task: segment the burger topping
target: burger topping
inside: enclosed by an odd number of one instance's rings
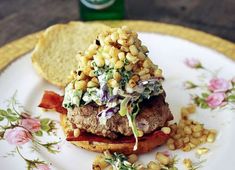
[[[137,148],[138,138],[140,135],[135,122],[135,119],[139,111],[139,103],[146,99],[148,99],[152,96],[156,96],[162,93],[163,91],[161,83],[163,78],[161,71],[158,66],[154,65],[147,55],[148,51],[147,47],[142,44],[138,37],[137,33],[124,26],[121,28],[114,28],[99,35],[95,41],[89,47],[84,53],[78,53],[78,69],[72,73],[71,81],[66,88],[64,97],[63,106],[68,109],[69,113],[75,107],[79,107],[91,103],[95,103],[100,106],[106,106],[98,115],[99,122],[104,125],[113,115],[118,113],[122,116],[126,116],[130,126],[136,139],[135,149]]]

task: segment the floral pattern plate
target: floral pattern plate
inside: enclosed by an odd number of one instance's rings
[[[149,55],[155,63],[159,65],[164,71],[165,79],[164,86],[167,96],[167,100],[174,115],[176,122],[179,118],[180,108],[190,103],[197,104],[197,112],[193,115],[192,119],[197,120],[205,124],[205,127],[218,130],[217,138],[215,143],[203,145],[210,149],[209,153],[200,157],[197,156],[194,151],[187,153],[180,151],[172,151],[171,153],[177,156],[178,160],[177,169],[183,169],[182,159],[189,158],[196,162],[204,160],[200,168],[206,170],[234,169],[235,158],[233,155],[235,150],[233,146],[235,142],[235,137],[233,133],[235,126],[233,122],[235,118],[235,63],[221,54],[211,49],[174,37],[164,35],[147,33],[140,33],[140,38],[145,45],[149,47]],[[37,107],[45,90],[52,90],[62,95],[62,91],[56,87],[49,84],[40,77],[35,71],[31,63],[31,52],[14,62],[0,74],[0,151],[0,166],[2,170],[40,169],[41,170],[56,169],[60,170],[91,169],[92,161],[97,154],[76,147],[66,141],[59,124],[59,117],[58,113],[52,112],[46,112]],[[149,153],[140,156],[140,160],[145,163],[155,158],[154,154],[158,151],[167,151],[166,147],[162,146]]]

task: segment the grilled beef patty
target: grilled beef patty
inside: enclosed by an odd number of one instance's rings
[[[88,132],[101,136],[107,137],[113,139],[117,138],[121,134],[127,136],[133,135],[132,130],[129,126],[128,120],[126,116],[121,116],[117,113],[113,115],[110,119],[107,120],[106,125],[101,125],[97,117],[98,113],[105,108],[98,106],[94,104],[89,104],[78,108],[76,106],[72,112],[68,113],[68,117],[69,121],[77,127],[77,128],[86,130]],[[160,94],[162,95],[152,97],[148,100],[143,101],[140,105],[140,110],[136,118],[137,127],[144,132],[144,134],[150,133],[163,126],[164,126],[167,121],[174,119],[169,109],[168,105],[165,101],[165,94]]]

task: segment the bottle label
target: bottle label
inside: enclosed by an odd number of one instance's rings
[[[99,10],[104,9],[112,5],[115,1],[116,0],[81,0],[82,4],[89,8]]]

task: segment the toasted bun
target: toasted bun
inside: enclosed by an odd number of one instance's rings
[[[108,26],[102,24],[94,23],[71,22],[67,24],[59,24],[49,27],[42,35],[39,39],[38,43],[35,48],[32,55],[32,61],[33,65],[36,69],[39,74],[48,81],[53,84],[60,87],[65,87],[68,82],[68,77],[71,71],[76,69],[77,67],[76,53],[79,51],[83,51],[89,46],[99,33],[109,28]]]
[[[111,152],[117,152],[125,154],[130,154],[134,153],[139,154],[151,151],[152,150],[158,146],[159,146],[165,143],[168,138],[166,135],[165,137],[152,139],[151,140],[139,141],[138,148],[136,151],[133,151],[134,143],[117,143],[113,144],[100,142],[96,142],[80,141],[71,141],[71,143],[84,149],[96,152],[103,152],[107,150],[108,150]],[[67,133],[71,128],[67,119],[67,117],[65,114],[61,114],[60,118],[61,120],[61,125],[63,129],[65,134],[67,134]]]

